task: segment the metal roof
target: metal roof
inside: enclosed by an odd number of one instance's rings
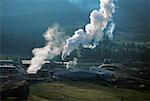
[[[0,60],[0,62],[15,62],[12,60]]]
[[[21,60],[21,63],[24,64],[31,64],[31,60]],[[50,63],[50,61],[45,61],[45,63]]]
[[[119,68],[118,65],[112,64],[102,64],[98,67],[101,68],[102,68],[105,67],[103,68],[108,67],[114,67]]]
[[[13,68],[17,66],[11,65],[0,65],[0,67],[6,67],[7,68],[8,67]]]

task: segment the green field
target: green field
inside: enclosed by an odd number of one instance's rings
[[[32,85],[30,89],[30,95],[28,99],[28,101],[150,101],[150,92],[143,91],[139,91],[128,89],[119,88],[115,87],[108,87],[95,84],[86,83],[72,82],[49,82],[45,83],[41,83]]]

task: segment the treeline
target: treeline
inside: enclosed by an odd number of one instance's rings
[[[133,42],[128,42],[120,44],[115,43],[112,41],[107,41],[103,40],[105,41],[99,42],[99,45],[95,48],[93,49],[85,48],[84,49],[82,45],[80,45],[79,49],[72,52],[70,56],[67,57],[66,61],[72,59],[73,57],[77,57],[79,60],[79,62],[102,62],[105,58],[109,58],[114,62],[120,62],[137,61],[141,61],[145,63],[149,63],[150,61],[150,48],[146,47],[148,46],[142,45],[137,45]]]
[[[99,42],[99,45],[95,48],[93,49],[85,48],[84,49],[82,45],[80,45],[79,49],[76,50],[71,53],[71,55],[66,58],[65,61],[67,61],[71,60],[75,57],[79,58],[78,59],[78,62],[103,62],[104,59],[107,58],[111,59],[114,62],[123,62],[140,61],[146,63],[150,63],[150,47],[149,47],[145,45],[138,45],[133,42],[127,42],[120,44],[116,43],[112,41],[104,41],[106,40]],[[18,56],[11,55],[6,56],[4,55],[0,55],[0,59],[3,60],[8,59],[12,59],[18,61],[21,59],[31,59],[31,57],[27,58]],[[61,56],[58,56],[53,59],[57,61],[62,61]]]

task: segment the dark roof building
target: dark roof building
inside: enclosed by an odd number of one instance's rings
[[[61,80],[66,80],[81,81],[94,81],[94,82],[98,80],[104,80],[108,81],[106,80],[111,81],[113,78],[113,74],[109,74],[102,72],[98,72],[86,70],[76,69],[70,69],[72,70],[67,70],[54,72],[54,74],[56,78],[56,79]]]

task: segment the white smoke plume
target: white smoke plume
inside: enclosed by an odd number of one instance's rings
[[[60,29],[58,25],[56,24],[52,25],[54,26],[48,28],[48,30],[43,34],[43,38],[44,37],[46,41],[46,45],[44,47],[40,48],[36,48],[32,50],[32,52],[34,55],[35,56],[31,59],[31,63],[27,71],[29,73],[35,73],[41,68],[44,63],[45,65],[45,59],[52,59],[55,57],[53,56],[59,55],[61,54],[64,44],[65,46],[64,40],[65,40],[64,36],[64,32],[60,30],[58,29]]]
[[[104,33],[104,29],[106,29],[108,25],[108,23],[112,20],[112,16],[115,11],[115,7],[114,0],[100,0],[100,9],[98,10],[93,10],[90,15],[90,23],[85,26],[85,30],[81,29],[80,29],[76,31],[75,32],[73,36],[66,40],[66,46],[65,44],[64,49],[62,55],[62,59],[65,59],[66,56],[70,55],[71,52],[79,47],[80,43],[81,45],[82,43],[83,47],[91,48],[95,48],[99,41],[102,40],[103,40]],[[109,28],[110,30],[109,32],[113,31],[114,28]],[[110,35],[111,39],[112,37],[112,32]],[[113,25],[109,27],[114,27],[114,25]]]
[[[78,59],[74,57],[72,61],[67,62],[66,67],[67,69],[74,68],[76,67],[74,66],[78,64],[77,63]]]
[[[105,34],[107,35],[110,40],[114,39],[113,38],[113,32],[115,28],[115,26],[114,22],[111,22],[108,27]]]

